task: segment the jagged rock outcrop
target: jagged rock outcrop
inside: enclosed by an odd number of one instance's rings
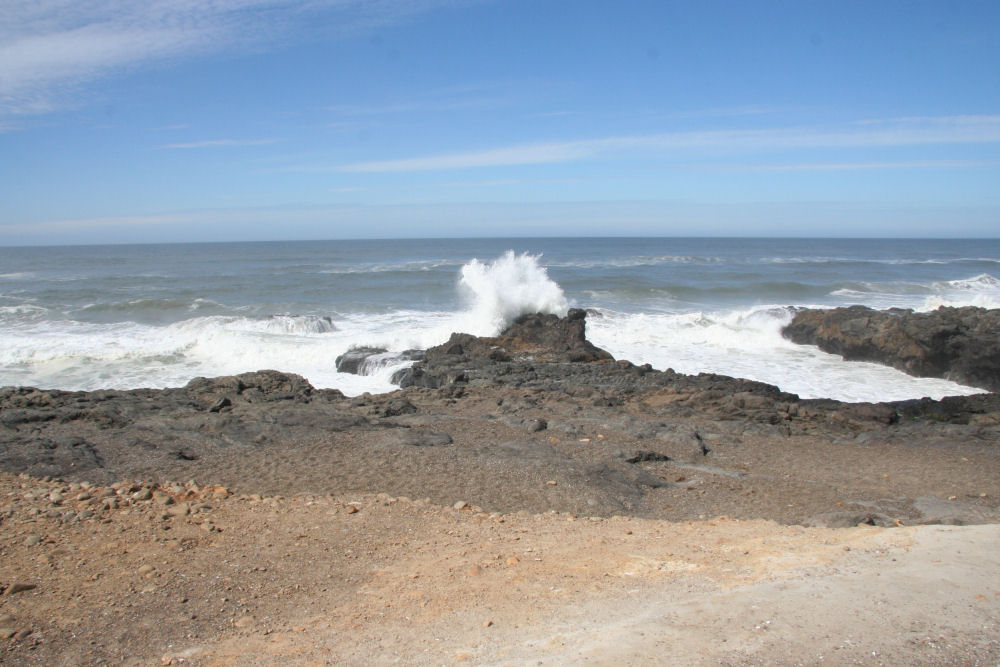
[[[943,378],[996,392],[1000,390],[1000,311],[973,307],[943,307],[931,312],[917,312],[901,309],[878,311],[861,306],[828,310],[801,310],[783,331],[784,336],[795,343],[815,345],[827,352],[840,355],[846,360],[872,361],[888,365],[915,376]]]
[[[586,310],[572,308],[564,319],[552,314],[539,313],[523,315],[497,337],[478,337],[463,333],[453,333],[447,342],[427,350],[422,362],[398,375],[394,380],[404,387],[412,385],[438,387],[464,377],[464,371],[487,368],[495,362],[534,362],[559,363],[614,362],[613,355],[587,341],[585,333]]]

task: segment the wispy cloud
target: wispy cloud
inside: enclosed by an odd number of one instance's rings
[[[255,146],[273,144],[279,141],[278,139],[216,139],[191,142],[184,142],[167,144],[155,147],[158,149],[193,149],[223,147],[236,147]]]
[[[345,34],[396,22],[442,5],[455,3],[448,0],[283,0],[149,0],[140,3],[127,0],[5,0],[0,7],[0,115],[20,115],[50,112],[71,103],[86,85],[109,74],[169,59],[184,58],[222,50],[254,48],[279,42],[295,29],[299,39],[303,30],[310,36]]]
[[[1000,161],[980,160],[915,160],[890,162],[881,161],[865,162],[809,163],[785,164],[746,164],[732,165],[734,169],[756,171],[844,171],[867,170],[901,169],[944,168],[980,167],[987,167],[1000,166]]]
[[[688,151],[750,152],[829,148],[881,148],[941,144],[980,144],[1000,142],[1000,115],[900,119],[859,123],[836,127],[806,128],[802,127],[749,130],[716,130],[664,133],[517,145],[476,151],[356,163],[340,166],[339,171],[367,173],[426,171],[568,162],[629,153],[644,152],[669,156],[682,154]]]

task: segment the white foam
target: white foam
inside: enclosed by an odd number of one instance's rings
[[[926,298],[916,309],[926,311],[933,310],[941,306],[976,306],[986,308],[1000,308],[1000,280],[989,274],[984,273],[967,279],[954,280],[935,283],[932,286],[934,293]]]
[[[509,250],[498,259],[486,264],[474,259],[462,267],[459,285],[469,303],[469,308],[463,319],[464,326],[460,331],[482,336],[497,335],[520,315],[539,312],[564,315],[570,306],[561,287],[548,277],[546,269],[539,264],[540,256],[526,253],[518,255]]]
[[[627,359],[637,364],[648,363],[659,369],[671,368],[685,374],[714,373],[766,382],[804,398],[832,398],[845,401],[885,401],[924,397],[939,398],[948,395],[967,395],[983,391],[944,380],[911,377],[889,367],[869,363],[845,362],[838,356],[827,354],[812,346],[795,345],[781,336],[781,329],[792,317],[791,309],[775,306],[762,306],[744,310],[674,314],[630,314],[602,311],[602,317],[587,318],[588,339],[620,359]]]

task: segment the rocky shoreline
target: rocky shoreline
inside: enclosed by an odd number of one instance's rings
[[[996,444],[1000,439],[1000,394],[883,403],[847,403],[818,399],[803,400],[768,384],[710,374],[690,376],[615,360],[585,339],[585,311],[575,309],[565,318],[548,315],[523,316],[499,337],[487,339],[461,334],[430,350],[399,379],[404,388],[389,394],[349,398],[334,390],[316,390],[301,377],[269,370],[190,382],[186,387],[160,390],[69,392],[6,387],[0,391],[0,470],[102,485],[130,478],[153,480],[207,478],[245,493],[326,492],[343,489],[430,498],[444,505],[462,499],[493,511],[570,511],[605,516],[621,513],[675,520],[719,514],[791,523],[833,525],[996,521],[1000,488]],[[779,502],[785,497],[802,496],[797,502]]]
[[[815,345],[827,352],[840,355],[846,360],[871,361],[891,366],[914,376],[943,378],[995,392],[1000,390],[1000,311],[974,307],[942,307],[927,313],[901,309],[878,311],[862,306],[826,310],[800,310],[783,332],[784,336],[795,343]]]
[[[270,370],[189,382],[184,388],[73,392],[17,387],[0,388],[0,661],[11,664],[370,664],[374,662],[518,664],[546,655],[563,664],[584,661],[636,662],[665,641],[684,664],[799,663],[833,651],[844,661],[866,661],[875,653],[899,664],[939,659],[955,664],[996,661],[1000,639],[980,629],[1000,621],[994,593],[1000,506],[1000,393],[876,404],[802,399],[768,384],[711,374],[689,376],[616,360],[586,340],[584,310],[566,316],[528,315],[494,339],[455,334],[444,344],[411,356],[418,361],[397,378],[404,388],[388,394],[353,396],[315,388],[299,376]],[[945,576],[955,588],[913,602],[911,586],[924,590]],[[382,350],[359,350],[341,364],[381,363]],[[573,626],[609,640],[562,641]],[[670,601],[670,624],[641,620]],[[677,624],[710,628],[712,637],[674,633]],[[819,584],[828,592],[820,607],[810,606],[811,592]],[[890,630],[901,624],[929,631],[905,636]],[[907,616],[883,617],[887,600]],[[937,620],[949,608],[947,629]]]

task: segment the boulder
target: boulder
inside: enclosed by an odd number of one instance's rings
[[[914,376],[943,378],[992,391],[1000,391],[1000,311],[973,307],[942,307],[927,313],[901,309],[878,311],[862,306],[825,310],[803,310],[798,312],[791,323],[784,328],[783,335],[794,343],[815,345],[827,352],[840,355],[846,360],[870,361],[888,365]]]

